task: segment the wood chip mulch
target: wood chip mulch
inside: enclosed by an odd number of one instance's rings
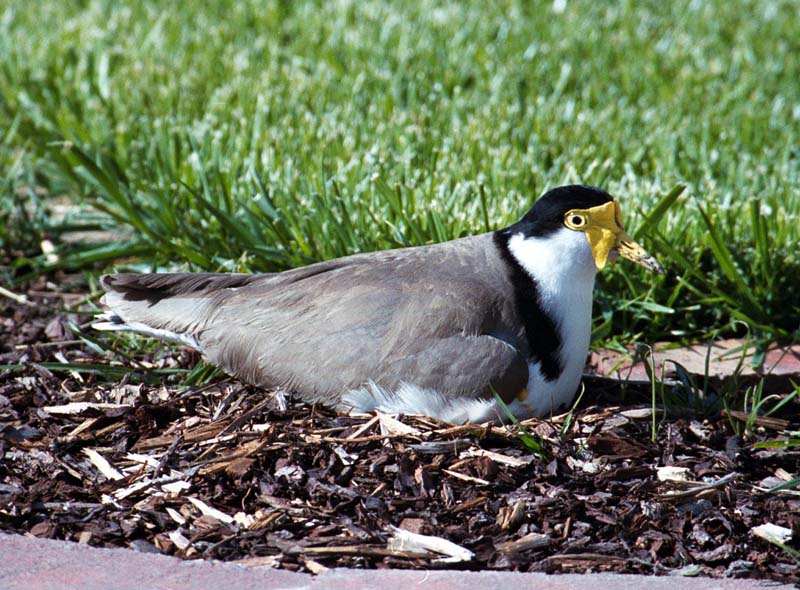
[[[530,433],[542,440],[543,456],[523,446],[517,428],[492,425],[453,426],[422,417],[375,415],[342,416],[220,377],[205,385],[186,388],[172,371],[194,367],[197,357],[187,351],[164,348],[132,359],[105,353],[70,327],[89,323],[89,316],[52,310],[74,307],[81,297],[32,293],[29,304],[7,298],[0,299],[0,530],[106,547],[124,547],[193,559],[204,558],[317,573],[331,567],[380,568],[452,568],[559,572],[613,571],[630,573],[749,577],[800,583],[800,568],[790,553],[764,539],[771,531],[796,551],[800,529],[800,490],[765,491],[800,473],[800,447],[755,449],[758,441],[781,440],[800,429],[796,399],[762,422],[746,440],[734,433],[737,416],[658,418],[657,441],[651,442],[651,410],[629,392],[624,407],[619,405],[621,387],[610,381],[591,381],[575,416],[525,423]]]

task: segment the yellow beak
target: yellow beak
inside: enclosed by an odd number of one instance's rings
[[[594,260],[598,269],[603,269],[610,255],[614,252],[655,272],[661,274],[665,272],[659,262],[625,232],[622,225],[621,212],[618,203],[610,202],[600,206],[581,211],[587,217],[587,225],[585,231],[590,244]]]

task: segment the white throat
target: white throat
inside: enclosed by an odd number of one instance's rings
[[[546,237],[526,237],[521,232],[511,237],[508,244],[509,250],[519,263],[536,282],[542,298],[542,304],[547,307],[549,299],[565,291],[569,291],[576,287],[583,287],[591,293],[597,271],[588,239],[583,232],[571,230],[566,227]]]
[[[585,363],[591,336],[592,294],[597,270],[588,240],[585,233],[564,228],[546,237],[526,237],[521,233],[513,235],[508,242],[509,251],[536,283],[540,305],[545,313],[553,319],[561,341],[558,357],[563,372],[553,381],[544,380],[538,362],[533,361],[529,363],[528,399],[517,408],[518,414],[546,415],[572,400],[580,381]]]

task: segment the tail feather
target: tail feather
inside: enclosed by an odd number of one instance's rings
[[[102,331],[127,331],[187,346],[196,350],[201,351],[202,349],[201,345],[193,335],[184,333],[178,333],[156,328],[137,322],[125,322],[118,316],[114,315],[110,321],[102,321],[93,323],[92,326],[95,330]],[[103,319],[106,314],[99,314],[95,319]]]
[[[101,301],[109,309],[98,315],[94,328],[103,331],[129,331],[203,350],[195,334],[203,327],[218,304],[236,289],[253,281],[253,275],[245,275],[225,273],[150,273],[105,275],[99,279],[106,292]]]
[[[170,298],[188,298],[207,297],[222,293],[227,289],[233,289],[247,285],[255,280],[257,275],[232,273],[120,273],[102,276],[100,282],[108,293],[118,293],[127,301],[145,301],[153,305]]]

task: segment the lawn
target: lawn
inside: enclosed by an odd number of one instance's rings
[[[798,579],[797,549],[756,539],[758,524],[796,525],[798,387],[770,397],[762,383],[734,381],[730,390],[713,391],[707,375],[636,386],[588,380],[583,404],[562,417],[510,427],[451,427],[420,418],[348,417],[289,403],[213,374],[192,352],[133,337],[110,338],[88,329],[99,292],[97,276],[114,268],[140,270],[273,271],[358,252],[438,242],[502,227],[518,219],[545,190],[568,182],[600,185],[620,199],[628,231],[665,265],[663,278],[624,261],[599,274],[594,311],[594,346],[619,349],[631,344],[704,342],[711,338],[749,337],[762,349],[769,342],[794,343],[800,334],[800,59],[800,9],[794,0],[466,2],[292,1],[157,2],[0,0],[0,422],[0,529],[86,542],[232,560],[258,555],[279,567],[316,572],[327,566],[429,568],[431,556],[397,555],[386,548],[388,525],[409,525],[468,546],[480,568],[556,571],[615,571]]]
[[[513,222],[547,188],[572,181],[600,185],[620,198],[628,227],[664,262],[669,274],[661,279],[627,263],[601,275],[595,311],[596,338],[604,343],[692,339],[720,333],[791,339],[798,329],[800,262],[794,246],[800,236],[800,155],[797,132],[800,127],[800,29],[795,2],[556,2],[545,2],[266,2],[168,3],[146,2],[4,2],[0,11],[0,245],[3,279],[13,285],[54,267],[99,271],[108,267],[272,270],[362,251],[441,241]],[[40,250],[43,236],[56,246],[47,258]]]

